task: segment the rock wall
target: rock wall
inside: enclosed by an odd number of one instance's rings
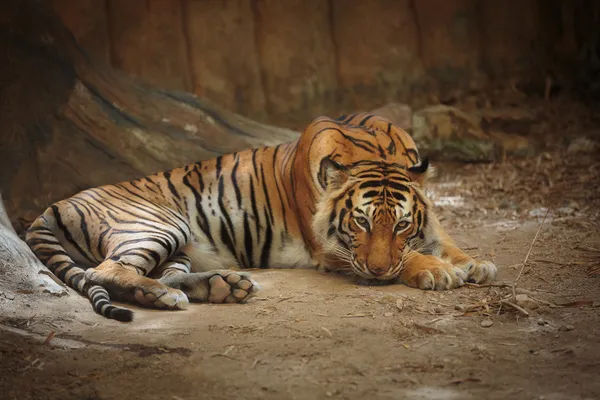
[[[541,83],[548,73],[572,79],[574,66],[581,62],[578,55],[598,20],[599,1],[588,0],[284,0],[52,0],[56,11],[90,55],[124,71],[166,88],[187,91],[206,96],[221,105],[251,118],[297,128],[315,116],[377,107],[391,101],[408,101],[428,95],[446,96],[458,90],[472,89],[491,81]]]

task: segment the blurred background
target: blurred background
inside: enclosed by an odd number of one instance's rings
[[[2,399],[220,399],[531,399],[600,399],[600,109],[600,0],[21,0],[0,2],[0,391]],[[265,290],[255,301],[240,307],[194,305],[186,312],[168,313],[138,308],[132,326],[116,325],[92,313],[86,300],[78,295],[56,297],[68,292],[50,286],[52,274],[40,265],[19,238],[47,206],[87,188],[124,181],[249,148],[294,141],[314,116],[332,116],[366,110],[386,117],[412,134],[422,155],[428,155],[439,172],[427,188],[440,221],[461,247],[475,258],[493,261],[499,268],[498,281],[488,287],[468,286],[442,293],[391,286],[354,285],[344,277],[299,270],[267,270],[255,275]]]
[[[190,92],[203,96],[230,110],[259,121],[299,129],[315,117],[376,108],[391,102],[402,102],[417,106],[438,102],[447,104],[491,86],[515,87],[528,94],[543,96],[545,90],[580,89],[586,93],[597,89],[600,66],[600,2],[591,0],[284,0],[80,0],[52,0],[53,8],[91,56],[127,73],[141,77],[159,87]]]

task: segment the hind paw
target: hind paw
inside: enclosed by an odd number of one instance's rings
[[[152,307],[165,309],[188,309],[189,301],[185,293],[177,289],[166,287],[168,288],[154,288],[150,289],[144,288],[138,288],[134,289],[134,296],[136,301],[142,305],[148,307]]]
[[[242,303],[249,299],[259,288],[258,284],[251,279],[249,273],[230,270],[216,270],[208,272],[181,274],[165,277],[160,279],[161,282],[170,287],[180,289],[193,301],[220,303]]]
[[[209,279],[210,289],[210,293],[208,301],[215,303],[243,303],[258,289],[256,283],[251,280],[249,275],[232,271],[218,271],[218,273],[214,275]]]

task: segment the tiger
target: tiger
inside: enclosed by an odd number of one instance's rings
[[[476,260],[462,251],[442,228],[426,192],[425,184],[433,172],[427,157],[421,158],[413,140],[407,132],[383,117],[367,113],[357,113],[333,119],[325,116],[314,119],[294,142],[274,146],[250,149],[191,164],[131,181],[88,189],[50,206],[28,229],[25,240],[36,256],[64,283],[90,299],[95,312],[110,319],[126,322],[133,319],[132,310],[111,304],[111,298],[148,307],[175,310],[188,308],[189,302],[243,303],[256,294],[260,288],[247,269],[309,267],[320,271],[353,274],[363,281],[374,283],[400,283],[425,290],[447,290],[462,286],[465,282],[486,283],[495,279],[497,270],[493,262]]]

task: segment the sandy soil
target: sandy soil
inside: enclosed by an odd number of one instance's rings
[[[442,174],[431,188],[445,226],[471,255],[494,260],[499,267],[499,282],[511,282],[524,270],[517,286],[523,313],[502,301],[514,302],[512,287],[465,287],[449,292],[425,292],[401,286],[361,286],[348,276],[327,275],[309,270],[282,270],[256,271],[255,276],[264,289],[246,305],[195,304],[188,311],[172,312],[137,309],[134,322],[126,325],[95,316],[86,300],[76,295],[55,298],[23,293],[0,296],[0,397],[7,399],[117,399],[132,398],[177,400],[200,399],[481,399],[600,399],[600,256],[598,170],[592,156],[545,156],[503,165],[441,166]],[[532,247],[524,269],[523,261]]]

